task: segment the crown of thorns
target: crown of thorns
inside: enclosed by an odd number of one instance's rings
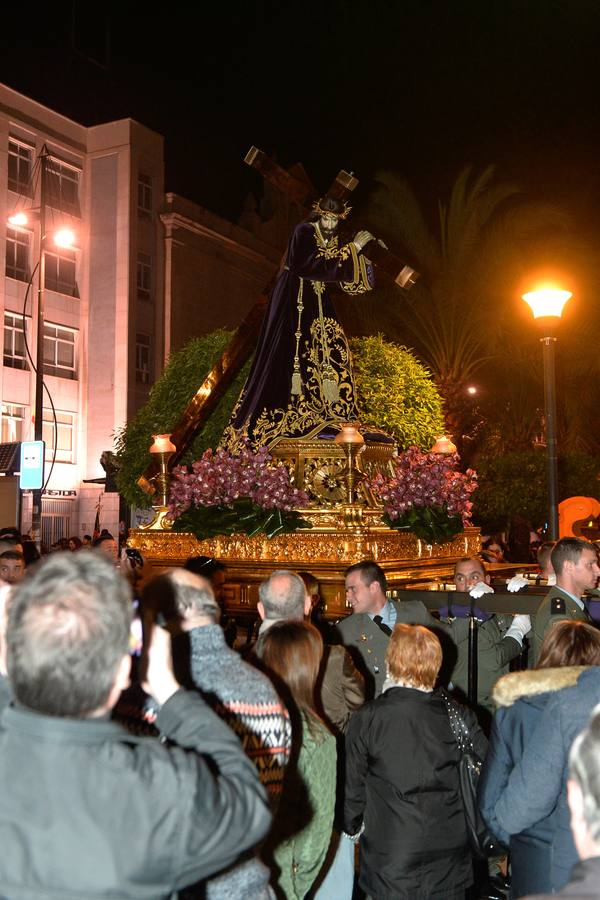
[[[344,200],[344,208],[340,213],[332,210],[323,208],[321,204],[326,198],[321,198],[312,205],[313,210],[320,216],[325,216],[343,220],[347,218],[352,209]]]

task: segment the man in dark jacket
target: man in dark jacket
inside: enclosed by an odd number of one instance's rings
[[[592,719],[588,727],[574,742],[569,757],[568,803],[571,817],[571,829],[580,862],[574,866],[570,880],[557,895],[588,900],[599,900],[600,896],[600,715],[596,714]],[[529,900],[547,900],[557,894],[531,895]]]
[[[195,694],[182,691],[172,672],[169,633],[154,627],[148,653],[147,686],[159,709],[156,725],[174,747],[149,739],[131,737],[107,717],[129,679],[128,641],[132,607],[129,585],[108,561],[96,554],[54,554],[11,594],[7,630],[7,670],[15,703],[4,710],[0,730],[0,829],[3,851],[0,857],[0,894],[15,900],[54,897],[113,897],[158,900],[231,864],[243,850],[259,842],[269,827],[270,817],[264,791],[235,734]]]

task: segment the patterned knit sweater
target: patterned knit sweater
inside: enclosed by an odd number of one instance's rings
[[[256,764],[260,778],[274,806],[281,792],[285,767],[289,756],[291,744],[291,729],[289,715],[271,682],[265,675],[242,660],[238,653],[227,646],[222,629],[216,624],[193,629],[190,633],[190,671],[194,683],[215,711],[238,735],[247,754]],[[269,870],[254,856],[211,879],[207,884],[206,900],[261,900],[268,897]]]

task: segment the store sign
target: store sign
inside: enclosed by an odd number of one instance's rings
[[[77,497],[77,490],[62,490],[52,489],[44,492],[44,497]]]

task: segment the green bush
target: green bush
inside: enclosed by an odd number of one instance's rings
[[[444,433],[443,403],[429,371],[409,349],[384,340],[382,335],[351,339],[350,343],[353,355],[358,404],[362,424],[379,427],[396,438],[402,451],[413,445],[428,451],[437,437]]]
[[[473,496],[474,507],[473,516],[474,523],[480,525],[484,534],[503,530],[511,518],[518,515],[528,520],[535,529],[542,526],[547,518],[546,456],[543,450],[517,453],[509,453],[502,456],[478,460],[476,466],[478,474],[478,487]],[[559,474],[558,495],[559,502],[571,496],[589,496],[600,499],[599,464],[597,458],[581,453],[564,455],[558,459]]]
[[[428,371],[407,349],[385,341],[379,336],[351,340],[361,422],[382,428],[397,438],[402,449],[415,445],[428,450],[437,436],[444,431],[441,399]],[[220,330],[193,340],[172,356],[161,377],[154,386],[147,402],[115,437],[118,472],[116,478],[119,491],[130,505],[149,506],[149,497],[137,486],[137,481],[151,460],[148,451],[154,433],[170,433],[204,378],[231,338],[231,332]],[[239,373],[202,430],[179,462],[189,463],[199,458],[207,447],[216,448],[248,374],[249,360]]]
[[[153,387],[147,402],[127,425],[115,437],[117,463],[119,467],[116,480],[119,491],[130,505],[145,507],[150,506],[150,498],[137,486],[137,481],[151,460],[148,450],[152,442],[152,435],[158,433],[170,433],[203,380],[230,341],[232,333],[223,329],[190,341],[183,349],[172,355],[162,375]],[[250,361],[240,371],[203,428],[179,461],[189,463],[199,458],[206,448],[217,446],[247,376]]]

